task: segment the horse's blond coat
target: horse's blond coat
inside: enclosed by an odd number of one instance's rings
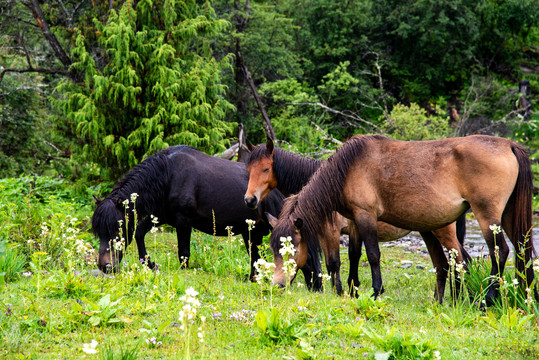
[[[529,159],[524,148],[510,140],[488,136],[476,136],[419,142],[408,142],[392,140],[381,136],[371,135],[353,137],[338,150],[318,169],[309,182],[297,196],[287,200],[272,234],[271,244],[277,257],[279,245],[274,237],[296,234],[294,244],[314,244],[324,221],[331,220],[335,210],[354,221],[366,248],[373,278],[373,288],[376,296],[382,289],[377,221],[383,221],[395,226],[422,232],[433,231],[442,242],[457,243],[454,233],[450,228],[435,230],[448,226],[470,207],[475,214],[489,248],[492,266],[491,275],[502,274],[509,250],[502,233],[495,239],[489,225],[502,225],[516,249],[524,249],[524,259],[516,258],[517,270],[526,274],[525,283],[529,286],[534,280],[533,266],[525,267],[531,258],[533,242],[525,237],[531,227],[531,198],[532,176]],[[496,296],[499,288],[494,282],[485,297],[489,305]],[[280,269],[276,268],[274,282],[281,284]],[[299,218],[302,225],[299,232],[294,227]],[[500,251],[497,259],[495,252],[496,245]]]

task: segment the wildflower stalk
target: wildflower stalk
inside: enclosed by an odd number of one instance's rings
[[[248,226],[248,244],[249,260],[249,264],[252,264],[252,250],[251,235],[251,231],[254,227],[255,225],[255,221],[251,219],[247,219],[245,220]]]
[[[196,318],[197,312],[197,308],[201,305],[197,298],[198,292],[192,288],[188,288],[185,293],[186,294],[179,299],[185,303],[182,309],[179,314],[179,319],[181,324],[180,329],[184,331],[185,349],[185,359],[190,359],[190,341],[191,325],[192,321]]]
[[[279,251],[283,258],[283,268],[285,275],[285,288],[288,289],[289,284],[296,272],[296,263],[293,257],[296,251],[292,243],[292,239],[289,235],[288,237],[281,237],[280,240],[282,245]]]
[[[272,307],[272,293],[273,287],[271,283],[273,274],[275,267],[274,263],[268,263],[265,259],[261,258],[254,263],[256,273],[255,277],[256,281],[260,286],[261,290],[261,297],[263,297],[263,291],[267,283],[269,283],[270,301],[270,307]]]

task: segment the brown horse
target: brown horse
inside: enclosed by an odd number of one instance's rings
[[[264,200],[271,190],[276,188],[286,196],[299,192],[322,163],[322,161],[304,158],[292,153],[274,147],[272,140],[268,139],[267,144],[255,147],[249,144],[250,153],[247,163],[247,168],[250,174],[248,187],[245,196],[245,201],[248,207],[256,208],[259,202]],[[337,213],[335,217],[335,222],[327,221],[319,235],[319,242],[325,257],[327,269],[338,294],[342,291],[340,276],[340,233],[350,234],[349,252],[350,264],[350,272],[347,285],[352,293],[354,286],[359,286],[358,266],[361,255],[361,243],[358,241],[354,223]],[[443,294],[447,275],[448,263],[439,241],[431,234],[423,234],[438,272],[437,293]],[[378,221],[378,241],[382,242],[394,240],[406,235],[409,231]],[[464,255],[464,260],[468,262],[472,260],[462,247],[465,230],[465,219],[463,214],[458,220],[459,245],[455,249]],[[443,232],[440,238],[445,239]],[[270,221],[273,217],[267,216]],[[449,249],[451,244],[447,243]]]
[[[446,227],[471,207],[475,214],[489,249],[492,267],[491,276],[502,276],[509,250],[503,235],[494,236],[491,225],[502,226],[516,250],[522,251],[523,257],[516,256],[516,269],[525,277],[521,281],[522,286],[531,286],[535,278],[531,261],[533,246],[530,230],[532,225],[531,193],[532,177],[530,162],[525,149],[511,140],[487,136],[476,136],[419,142],[398,141],[375,135],[353,137],[324,162],[297,196],[287,199],[270,239],[275,261],[274,283],[284,285],[285,279],[282,266],[282,257],[279,253],[281,237],[292,236],[296,251],[295,260],[300,268],[305,261],[305,250],[318,246],[316,234],[321,231],[326,221],[333,221],[335,210],[355,222],[365,247],[372,273],[374,296],[379,295],[382,289],[377,221],[383,221],[398,227],[419,231],[423,234],[432,230],[438,237],[440,229],[445,227],[445,236],[456,241],[454,231]],[[492,280],[486,295],[486,305],[491,305],[499,291],[499,282]],[[539,300],[539,295],[535,286],[535,297]],[[439,238],[443,242],[449,239]]]

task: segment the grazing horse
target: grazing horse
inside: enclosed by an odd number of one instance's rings
[[[532,226],[531,191],[533,178],[529,159],[525,148],[510,140],[488,136],[474,136],[428,141],[398,141],[376,135],[354,136],[323,163],[305,187],[295,196],[287,199],[269,240],[275,259],[274,283],[284,286],[280,237],[292,236],[296,250],[295,259],[299,266],[304,262],[306,248],[319,246],[316,234],[322,230],[325,222],[334,220],[336,211],[355,222],[361,240],[364,244],[372,273],[374,296],[378,296],[382,289],[377,221],[382,221],[398,227],[419,231],[423,234],[432,231],[441,240],[457,242],[455,234],[447,227],[471,207],[478,221],[489,249],[492,267],[491,276],[502,276],[509,250],[503,234],[494,235],[491,225],[502,226],[517,251],[521,251],[524,256],[516,256],[516,270],[525,276],[520,278],[521,286],[531,286],[535,278],[531,261],[533,248],[530,230]],[[492,279],[485,299],[487,305],[491,305],[499,292],[499,283]],[[535,286],[535,297],[539,300],[539,295]],[[446,230],[444,236],[436,229]]]
[[[245,200],[248,207],[254,208],[275,188],[282,192],[285,196],[290,196],[299,192],[322,163],[320,160],[308,159],[275,147],[272,140],[268,139],[266,145],[255,146],[248,144],[251,152],[247,162],[247,169],[250,175]],[[358,268],[361,255],[361,244],[357,239],[354,223],[336,213],[336,222],[327,222],[319,234],[319,242],[324,253],[328,271],[338,294],[342,291],[340,276],[340,233],[350,234],[349,250],[350,268],[348,283],[349,291],[353,292],[354,286],[359,286]],[[431,234],[423,234],[439,276],[437,283],[436,296],[441,293],[443,297],[447,274],[449,265],[439,241]],[[384,242],[394,240],[402,237],[411,231],[398,228],[383,222],[378,222],[378,242]],[[471,259],[462,246],[465,230],[465,215],[463,214],[457,221],[457,232],[460,245],[456,250],[462,253],[466,262],[470,263]],[[272,219],[268,216],[271,224]]]
[[[270,229],[265,212],[278,216],[282,206],[283,196],[277,191],[270,193],[259,210],[254,211],[246,207],[243,201],[243,196],[247,188],[248,174],[244,163],[240,163],[209,156],[190,146],[180,145],[168,148],[146,159],[130,171],[116,184],[108,197],[99,203],[92,217],[92,227],[94,232],[100,239],[98,266],[102,271],[115,270],[122,259],[122,251],[113,251],[113,243],[124,237],[131,241],[134,231],[140,259],[146,259],[147,254],[144,242],[144,235],[154,226],[151,215],[157,217],[158,224],[168,224],[175,227],[177,234],[179,259],[187,266],[190,255],[190,240],[192,227],[205,233],[220,236],[228,235],[226,227],[231,226],[233,231],[242,235],[248,252],[251,256],[250,280],[255,276],[254,264],[259,258],[258,245],[262,244],[262,237],[268,234]],[[139,194],[134,205],[139,220],[135,231],[133,205],[129,201],[132,193]],[[249,231],[246,219],[254,220],[256,224],[252,230],[249,243]],[[311,270],[309,260],[306,277],[320,270],[315,267]],[[318,261],[318,255],[314,250],[313,254]],[[126,213],[129,220],[125,221]]]

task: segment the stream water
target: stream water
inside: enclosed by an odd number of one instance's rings
[[[477,221],[468,219],[467,222],[465,242],[464,246],[467,252],[474,258],[480,257],[488,255],[488,248],[483,237]],[[380,245],[387,247],[395,246],[404,248],[404,251],[409,252],[419,252],[428,255],[426,247],[418,232],[411,232],[410,234],[398,240],[386,243]],[[534,216],[533,221],[533,240],[535,248],[539,254],[539,216]],[[511,251],[511,257],[513,253],[513,247],[507,236],[504,236]]]

